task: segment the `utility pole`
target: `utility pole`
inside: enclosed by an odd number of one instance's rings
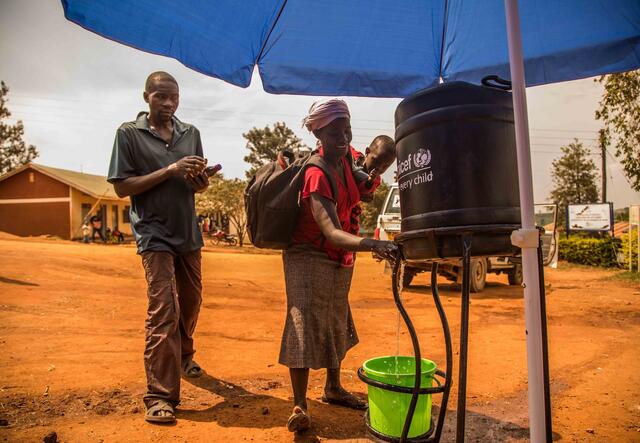
[[[607,135],[605,129],[599,129],[599,143],[601,151],[601,200],[602,204],[607,202],[607,179],[606,160]]]

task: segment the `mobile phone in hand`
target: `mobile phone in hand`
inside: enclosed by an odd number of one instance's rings
[[[215,164],[217,165],[206,167],[204,173],[209,177],[213,176],[214,175],[219,171],[223,168],[222,167],[220,164]]]

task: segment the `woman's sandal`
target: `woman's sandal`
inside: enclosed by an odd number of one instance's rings
[[[203,375],[203,371],[199,365],[193,360],[190,360],[183,365],[183,373],[185,377],[190,378],[197,378]]]
[[[176,421],[176,418],[174,414],[174,408],[169,402],[159,399],[152,402],[146,406],[145,420],[152,423],[172,423]],[[169,413],[160,415],[159,414],[163,413]]]
[[[356,396],[352,394],[348,394],[343,396],[334,398],[328,397],[324,394],[320,399],[325,403],[342,406],[353,409],[358,410],[366,410],[368,407],[368,403],[362,400]]]
[[[292,413],[287,422],[287,429],[291,432],[301,432],[307,430],[310,426],[310,418],[307,412],[299,406],[295,406]]]

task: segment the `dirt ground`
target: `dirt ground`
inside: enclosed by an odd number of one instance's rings
[[[54,430],[60,442],[195,441],[368,441],[361,413],[320,402],[325,373],[312,370],[309,388],[310,410],[313,421],[311,431],[295,437],[286,431],[285,422],[291,408],[290,387],[286,369],[276,363],[286,307],[280,255],[240,248],[206,248],[203,254],[204,299],[196,334],[197,360],[208,373],[195,381],[184,381],[176,426],[151,425],[144,422],[141,398],[146,388],[142,360],[146,303],[144,279],[140,261],[132,246],[101,246],[42,239],[19,239],[5,234],[0,236],[0,441],[38,441]],[[558,270],[546,270],[554,439],[569,442],[640,442],[640,288],[638,283],[616,279],[614,272],[562,264]],[[467,441],[527,441],[528,435],[526,356],[522,288],[507,286],[506,276],[492,276],[485,292],[472,296],[467,401]],[[342,368],[345,387],[364,395],[367,387],[357,379],[356,370],[367,358],[396,353],[397,312],[392,299],[389,274],[383,274],[383,265],[362,254],[358,259],[350,296],[361,343],[349,352]],[[420,337],[424,356],[444,366],[444,345],[427,283],[428,275],[416,276],[416,286],[403,294]],[[460,303],[459,288],[443,281],[441,293],[457,349]],[[443,441],[454,441],[457,375],[456,371]],[[400,354],[411,354],[411,342],[403,325],[399,344]]]

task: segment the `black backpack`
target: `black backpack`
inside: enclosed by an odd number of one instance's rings
[[[304,183],[305,170],[310,166],[316,166],[322,170],[330,183],[335,201],[337,194],[337,186],[327,163],[316,151],[296,159],[291,152],[284,151],[280,155],[280,161],[274,161],[260,168],[249,182],[245,190],[244,199],[247,222],[247,230],[252,244],[258,248],[277,249],[285,249],[291,245],[301,205],[301,193]],[[283,162],[283,156],[291,161],[287,164]]]

